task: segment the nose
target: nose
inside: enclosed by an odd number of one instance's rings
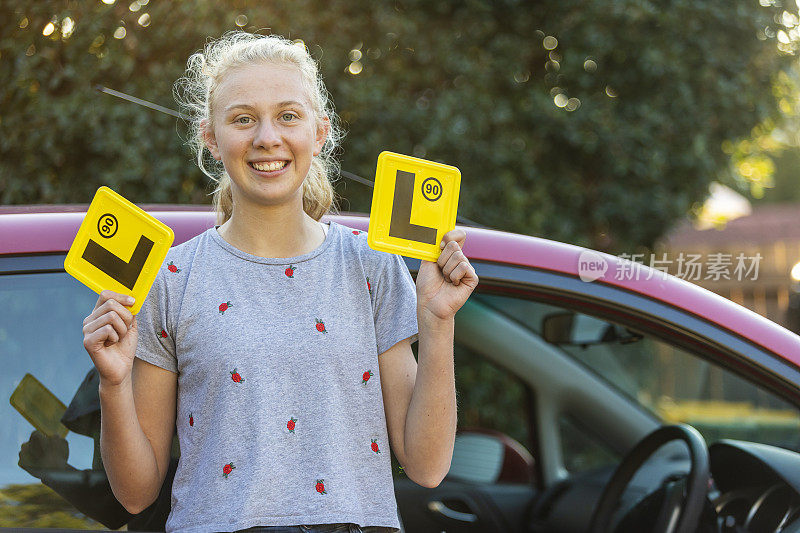
[[[274,124],[269,121],[262,121],[256,129],[254,135],[252,143],[255,148],[269,149],[281,144],[281,138]]]

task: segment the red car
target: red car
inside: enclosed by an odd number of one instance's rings
[[[761,531],[800,531],[800,337],[758,315],[690,283],[610,256],[543,239],[469,227],[465,251],[480,278],[480,286],[456,316],[456,376],[459,399],[459,430],[450,473],[437,489],[415,485],[396,467],[395,490],[402,522],[408,532]],[[0,386],[9,403],[0,411],[4,429],[0,436],[0,528],[116,529],[127,523],[129,530],[161,530],[169,510],[170,476],[155,504],[139,515],[130,516],[111,495],[99,456],[99,408],[92,362],[83,349],[80,324],[93,307],[97,295],[64,272],[64,258],[82,220],[85,207],[0,207],[0,349],[3,365]],[[205,207],[146,206],[147,210],[174,229],[177,245],[214,225],[214,214]],[[358,214],[329,217],[358,230],[368,230],[368,218]],[[419,261],[406,261],[413,274]],[[612,276],[621,270],[637,275]]]

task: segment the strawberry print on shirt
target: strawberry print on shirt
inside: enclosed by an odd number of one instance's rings
[[[327,494],[325,490],[324,481],[324,479],[318,479],[316,482],[315,488],[318,493],[323,494]]]
[[[244,380],[239,373],[238,373],[236,368],[234,368],[234,370],[230,372],[232,380],[237,383],[243,382]]]
[[[235,467],[232,462],[223,466],[223,477],[227,479],[229,474],[230,474]]]
[[[366,385],[369,380],[373,375],[373,372],[370,370],[366,370],[362,375],[362,385]]]
[[[178,273],[182,270],[175,265],[174,265],[172,261],[171,260],[168,264],[168,270],[173,273]]]
[[[233,306],[231,302],[227,301],[229,302],[224,302],[219,305],[219,313],[222,315],[231,307]]]
[[[162,330],[158,333],[159,337],[163,338],[167,338],[167,333],[162,327]]]
[[[286,426],[288,431],[294,435],[297,419],[291,417]]]
[[[371,449],[374,453],[378,454],[381,453],[379,447],[377,443],[377,439],[371,439]]]
[[[316,330],[319,332],[323,333],[327,333],[324,322],[320,319],[315,319],[316,323]]]
[[[294,266],[295,265],[290,265],[290,266],[286,268],[284,272],[287,278],[293,278],[294,271],[296,270]]]

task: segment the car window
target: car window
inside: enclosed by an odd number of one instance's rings
[[[508,370],[495,364],[476,352],[457,342],[454,346],[454,358],[458,411],[457,430],[488,430],[489,433],[498,432],[516,441],[531,454],[533,449],[530,428],[530,413],[529,409],[531,392],[520,379]],[[402,473],[393,456],[393,473]],[[418,343],[411,346],[416,358],[418,352]]]
[[[556,349],[578,362],[665,423],[687,423],[699,430],[709,443],[724,438],[746,440],[800,450],[800,412],[791,404],[734,373],[731,369],[716,364],[688,351],[646,333],[637,332],[601,318],[530,300],[483,294],[477,296],[480,301],[539,335]],[[567,432],[574,435],[574,428],[567,428]]]
[[[5,399],[0,405],[0,420],[4,429],[0,434],[0,495],[6,504],[0,512],[0,527],[51,527],[85,529],[103,529],[102,523],[89,517],[81,509],[91,514],[97,512],[107,522],[115,518],[107,513],[129,517],[108,491],[97,445],[99,438],[99,400],[96,395],[96,382],[92,380],[92,363],[82,344],[82,319],[92,311],[97,295],[65,273],[0,274],[0,354],[3,370],[0,374],[0,388]],[[124,523],[118,520],[104,525],[118,528]]]
[[[497,431],[514,439],[521,444],[529,451],[533,449],[529,427],[529,392],[519,378],[509,371],[491,362],[479,354],[456,342],[454,349],[456,382],[458,405],[458,429],[477,428]]]
[[[583,426],[579,421],[568,415],[561,415],[559,419],[559,428],[562,451],[562,458],[564,467],[570,474],[574,474],[607,466],[616,465],[622,459],[619,454],[612,450],[593,433],[590,428]]]

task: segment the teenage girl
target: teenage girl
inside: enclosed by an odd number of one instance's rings
[[[133,298],[103,290],[92,313],[84,321],[84,345],[100,375],[102,459],[115,496],[133,514],[145,509],[157,498],[168,468],[173,432],[177,429],[181,453],[173,485],[167,531],[396,531],[399,526],[390,465],[390,449],[410,479],[425,487],[437,487],[449,469],[457,423],[453,360],[454,315],[479,283],[473,268],[461,250],[467,234],[459,228],[444,235],[438,262],[422,261],[415,285],[400,256],[370,250],[365,233],[319,220],[332,205],[333,191],[329,181],[336,164],[332,154],[341,135],[317,67],[304,46],[275,36],[229,33],[188,59],[187,75],[176,84],[176,93],[193,119],[199,167],[218,183],[214,198],[219,225],[170,250],[137,317],[128,312]],[[418,364],[409,346],[418,339]]]

